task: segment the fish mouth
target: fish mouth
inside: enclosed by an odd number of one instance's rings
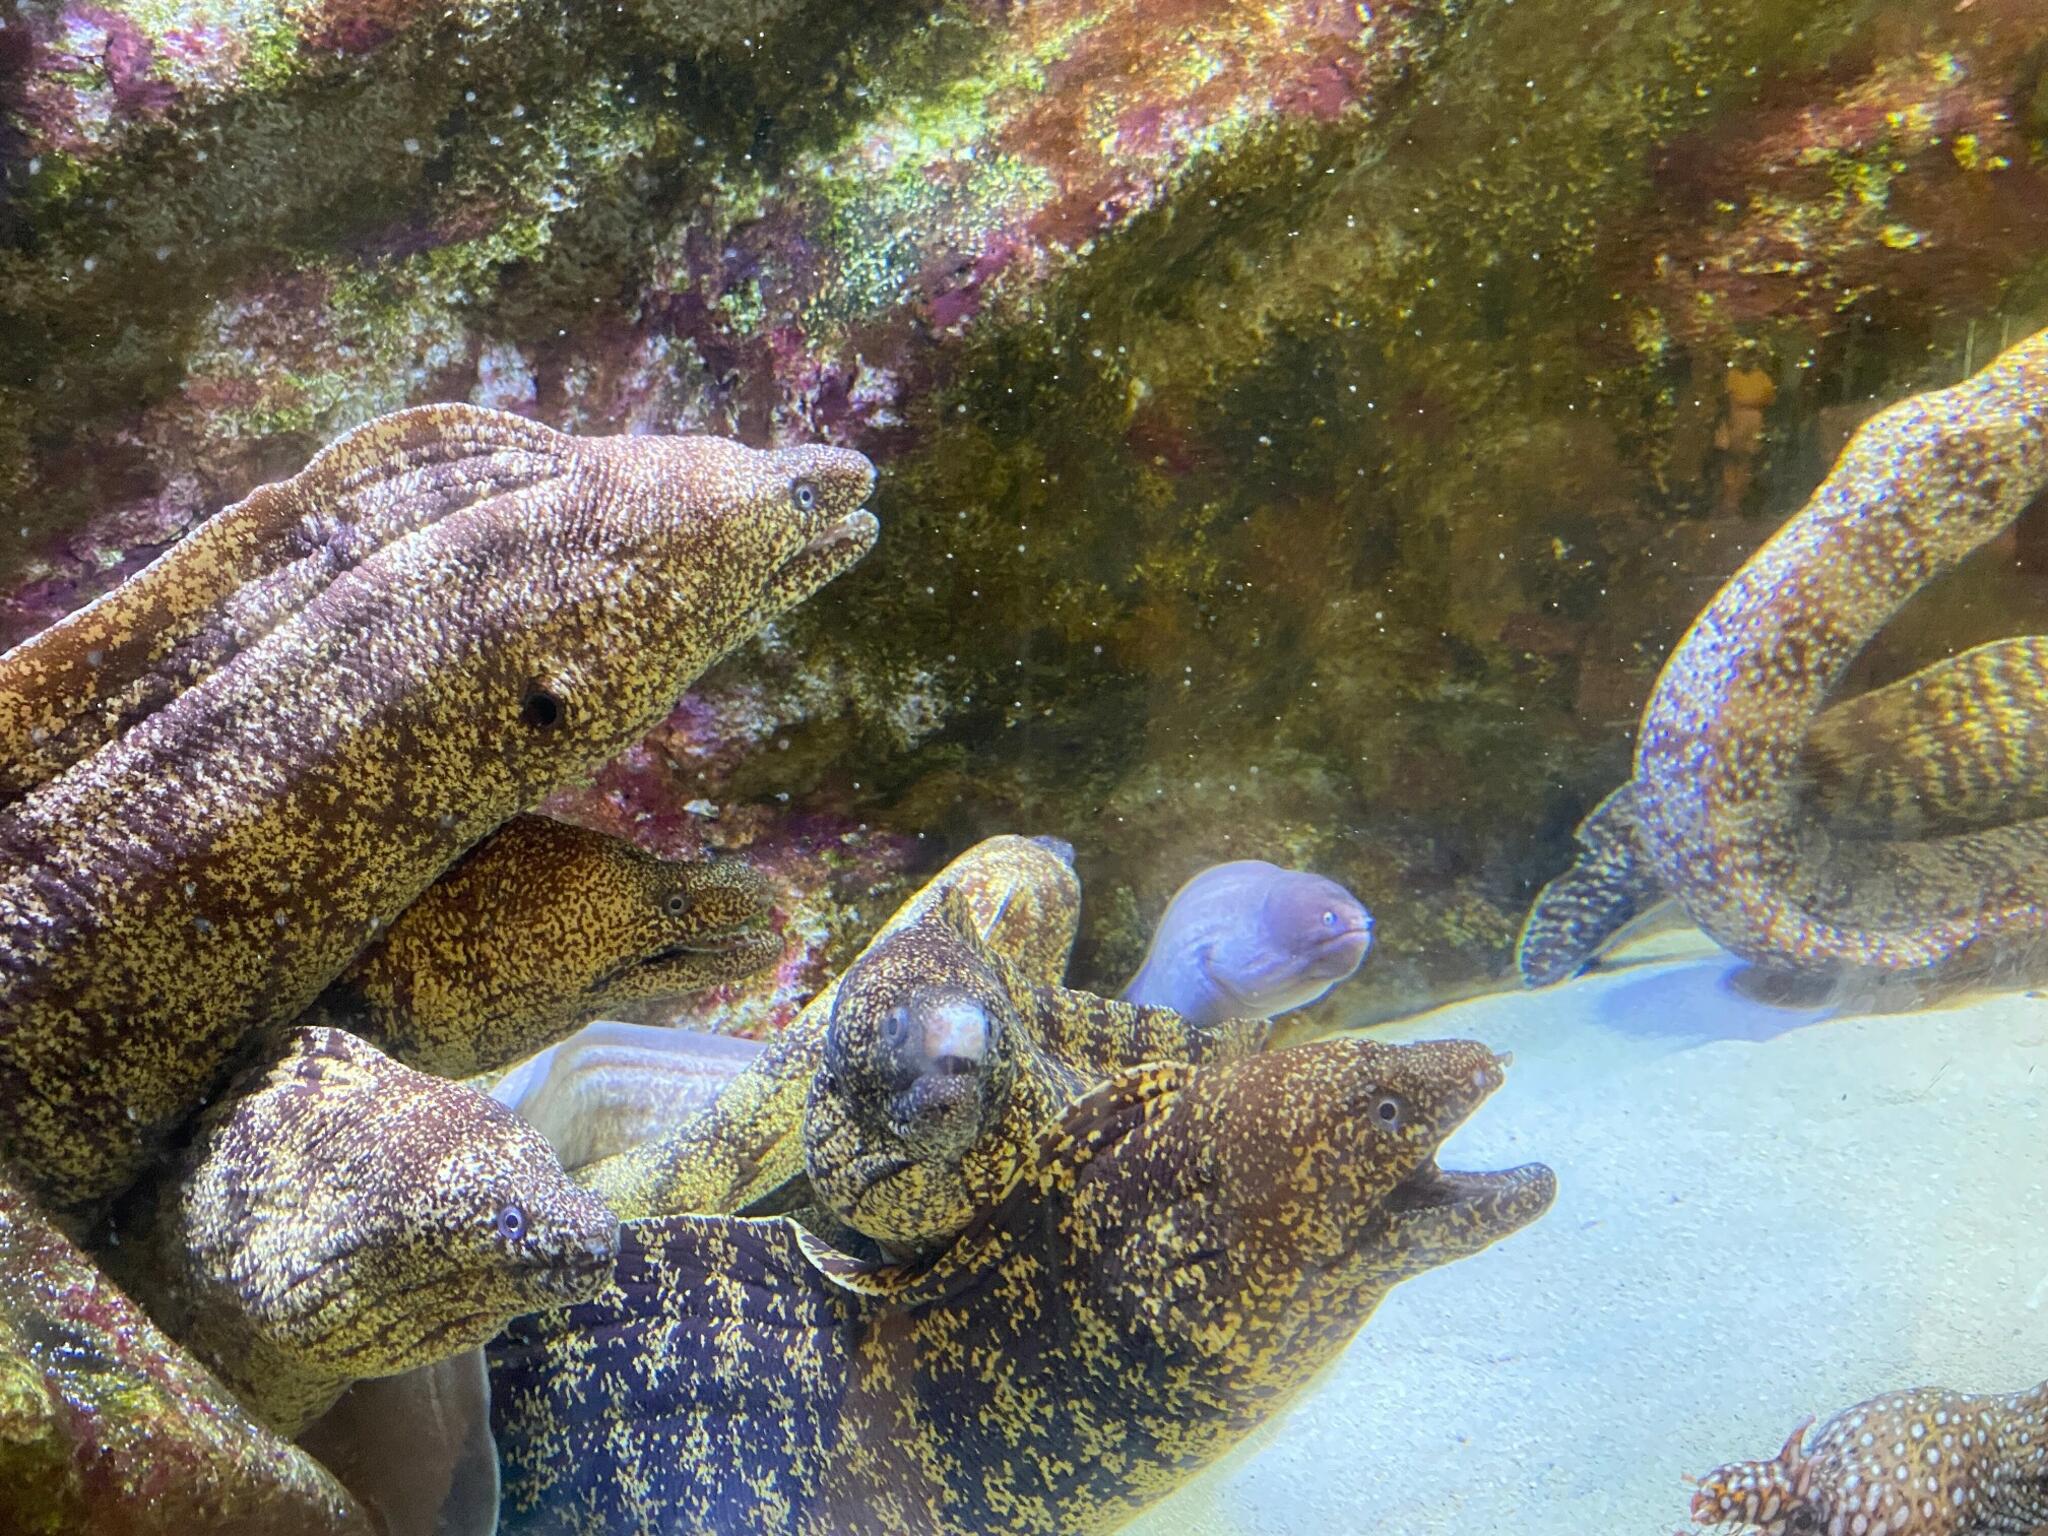
[[[1556,1175],[1546,1164],[1534,1163],[1497,1171],[1443,1170],[1432,1157],[1396,1185],[1382,1204],[1383,1236],[1404,1272],[1413,1273],[1473,1254],[1528,1225],[1548,1210],[1556,1195]]]
[[[773,579],[778,584],[789,583],[804,584],[814,572],[818,586],[854,563],[873,547],[879,535],[879,522],[872,512],[861,507],[832,522],[811,536],[777,567]]]

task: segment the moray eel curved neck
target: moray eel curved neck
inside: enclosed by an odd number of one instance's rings
[[[1108,1533],[1276,1414],[1346,1345],[1394,1285],[1507,1237],[1548,1209],[1555,1178],[1540,1165],[1484,1174],[1440,1170],[1435,1149],[1501,1082],[1502,1062],[1477,1043],[1339,1040],[1200,1067],[1141,1067],[1098,1086],[1048,1129],[1013,1187],[928,1263],[871,1264],[779,1220],[684,1216],[627,1224],[615,1284],[595,1301],[515,1325],[493,1348],[493,1408],[504,1465],[507,1536],[658,1530],[684,1536],[981,1536],[990,1532]]]
[[[413,1067],[452,1078],[494,1071],[552,1044],[606,1010],[626,1003],[685,994],[756,971],[778,958],[781,943],[756,927],[768,915],[767,887],[741,864],[667,862],[619,840],[542,816],[521,816],[491,835],[431,886],[324,994],[303,1021],[345,1027]]]
[[[1746,960],[1780,971],[1828,975],[1850,968],[1907,974],[1984,963],[2048,927],[2048,822],[2038,820],[1949,838],[1879,842],[1843,840],[1810,811],[1801,794],[1801,758],[1814,719],[1858,652],[1913,593],[2008,526],[2048,482],[2048,331],[2018,343],[1962,384],[1893,405],[1861,427],[1803,511],[1761,547],[1708,605],[1668,659],[1644,714],[1632,784],[1641,841],[1661,883],[1708,934]]]
[[[2029,1391],[2003,1395],[1970,1395],[1929,1387],[1873,1399],[1837,1414],[1803,1445],[1810,1418],[1795,1429],[1775,1458],[1722,1466],[1701,1478],[1690,1509],[1693,1521],[1710,1526],[1740,1525],[1765,1536],[2009,1536],[2048,1529],[2048,1382]]]
[[[220,1082],[243,1042],[302,1011],[366,944],[473,843],[643,734],[710,662],[857,560],[873,542],[872,469],[859,454],[817,446],[761,453],[715,438],[571,439],[499,413],[439,405],[397,413],[336,442],[282,490],[319,527],[321,549],[347,548],[358,530],[412,522],[421,497],[435,514],[296,598],[297,562],[233,589],[262,615],[209,671],[0,812],[0,1156],[56,1205],[81,1208],[127,1187],[171,1130]],[[161,557],[217,595],[206,542]],[[0,657],[0,675],[47,699],[27,659]],[[526,465],[513,482],[483,467],[503,450]]]

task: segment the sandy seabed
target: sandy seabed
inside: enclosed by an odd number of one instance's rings
[[[1541,1221],[1492,1250],[1399,1287],[1346,1352],[1290,1412],[1224,1463],[1132,1524],[1138,1536],[1284,1536],[1354,1532],[1409,1536],[1511,1531],[1526,1536],[1663,1536],[1688,1527],[1686,1477],[1728,1460],[1771,1456],[1795,1423],[1891,1389],[1932,1383],[1970,1391],[2012,1391],[2048,1377],[2048,999],[2021,991],[1973,996],[1919,1012],[1875,1015],[1768,1006],[1731,987],[1735,964],[1694,932],[1648,940],[1612,968],[1547,991],[1494,995],[1445,1007],[1379,1031],[1386,1038],[1474,1037],[1515,1055],[1508,1083],[1444,1150],[1445,1167],[1496,1167],[1540,1159],[1559,1173],[1558,1203]]]

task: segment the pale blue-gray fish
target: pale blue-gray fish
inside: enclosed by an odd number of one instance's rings
[[[1231,1017],[1270,1018],[1316,1001],[1359,968],[1372,942],[1371,913],[1343,887],[1317,874],[1284,869],[1261,860],[1239,860],[1211,866],[1184,883],[1167,907],[1142,965],[1121,994],[1127,1002],[1172,1008],[1198,1024],[1212,1024]]]

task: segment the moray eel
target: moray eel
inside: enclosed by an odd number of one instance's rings
[[[1316,1001],[1357,969],[1369,949],[1373,929],[1371,915],[1348,891],[1326,878],[1253,859],[1210,866],[1186,882],[1167,905],[1141,967],[1120,995],[1129,1002],[1172,1008],[1200,1025],[1234,1017],[1270,1018]]]
[[[802,1138],[806,1101],[822,1056],[825,1035],[840,982],[835,977],[705,1111],[666,1135],[582,1168],[577,1176],[626,1218],[684,1211],[735,1212],[785,1189],[804,1172]],[[1064,974],[1079,920],[1080,890],[1066,845],[1034,838],[1003,836],[982,841],[951,862],[882,925],[869,949],[908,926],[955,888],[964,896],[981,943],[1007,957],[1018,976],[1055,985]]]
[[[270,1428],[294,1436],[330,1407],[353,1380],[405,1372],[482,1344],[515,1315],[590,1297],[608,1277],[618,1224],[608,1208],[570,1182],[539,1132],[475,1089],[407,1069],[340,1029],[299,1028],[202,1118],[193,1145],[137,1230],[106,1257],[166,1330],[188,1347]]]
[[[1824,1424],[1809,1447],[1801,1445],[1811,1417],[1796,1428],[1774,1459],[1724,1465],[1701,1478],[1691,1506],[1691,1519],[1703,1525],[1742,1525],[1764,1536],[2012,1536],[2048,1529],[2048,1382],[2029,1391],[2005,1395],[1973,1395],[1928,1388],[1877,1398],[1845,1410]]]
[[[660,860],[628,843],[542,816],[521,816],[489,836],[429,888],[321,997],[302,1022],[332,1024],[362,1036],[406,1064],[443,1076],[464,1077],[501,1068],[551,1044],[614,1005],[687,993],[758,971],[778,959],[781,943],[771,934],[752,930],[767,916],[768,892],[758,877],[735,862],[689,864]]]
[[[837,989],[804,1118],[804,1159],[810,1190],[835,1219],[899,1255],[927,1252],[949,1240],[1015,1181],[1039,1133],[1066,1105],[1114,1068],[1155,1061],[1192,1062],[1239,1059],[1262,1049],[1271,1030],[1264,1019],[1228,1019],[1207,1026],[1167,1009],[1112,1003],[1058,987],[1030,986],[981,941],[970,906],[958,888],[877,942],[846,973]]]
[[[0,811],[0,1157],[55,1206],[83,1212],[126,1188],[223,1078],[243,1043],[298,1014],[469,846],[647,731],[705,666],[856,561],[873,544],[872,467],[858,453],[815,446],[760,452],[712,437],[573,439],[517,417],[463,406],[430,406],[383,417],[338,440],[290,481],[254,494],[135,578],[146,591],[205,594],[190,613],[145,640],[204,663],[131,721],[129,707],[49,715],[45,739],[80,732],[72,760]],[[102,646],[77,646],[133,603],[118,592],[0,660],[0,683],[43,710]],[[277,530],[289,524],[309,552],[280,563]],[[232,533],[243,526],[261,557],[238,565]],[[128,657],[122,675],[153,675]]]
[[[118,1532],[132,1536],[372,1536],[372,1523],[320,1464],[260,1424],[210,1375],[168,1339],[110,1279],[48,1222],[25,1192],[0,1177],[0,1529],[11,1533]]]
[[[1540,1216],[1554,1198],[1554,1176],[1538,1164],[1493,1174],[1440,1171],[1434,1150],[1502,1081],[1502,1061],[1472,1041],[1397,1046],[1351,1038],[1261,1054],[1234,1063],[1136,1068],[1097,1087],[1047,1130],[1014,1186],[933,1260],[909,1265],[867,1263],[781,1219],[682,1216],[627,1224],[616,1280],[596,1301],[515,1324],[493,1347],[493,1407],[507,1489],[500,1528],[510,1535],[639,1531],[924,1536],[1107,1532],[1244,1439],[1337,1355],[1396,1283],[1481,1250]]]
[[[1739,957],[1776,972],[1830,976],[1850,969],[1892,974],[1976,970],[2038,942],[2048,909],[2048,819],[1943,838],[1874,841],[1839,838],[1811,811],[1800,791],[1800,767],[1812,721],[1860,649],[1913,593],[2007,527],[2048,483],[2048,331],[2014,345],[1968,381],[1891,406],[1860,427],[1804,510],[1753,554],[1703,611],[1668,659],[1644,712],[1632,784],[1638,834],[1661,883],[1704,931]]]
[[[601,1019],[514,1067],[487,1088],[491,1095],[540,1130],[567,1169],[575,1170],[661,1136],[714,1102],[737,1076],[757,1063],[767,1048],[762,1040]]]
[[[2048,637],[2024,636],[1986,644],[1913,673],[1900,681],[1830,707],[1817,718],[1804,746],[1798,772],[1799,790],[1836,838],[1895,840],[1975,832],[2048,814]],[[1530,909],[1517,948],[1518,968],[1527,986],[1546,986],[1579,973],[1631,922],[1665,900],[1665,889],[1636,832],[1633,786],[1622,786],[1593,810],[1576,830],[1577,853],[1572,865],[1543,888]]]

